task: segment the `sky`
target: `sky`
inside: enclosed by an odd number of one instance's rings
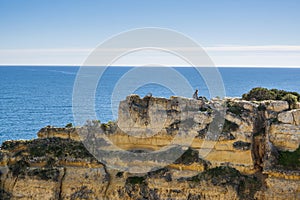
[[[45,0],[0,0],[0,65],[81,65],[93,49],[106,40],[119,33],[137,28],[150,27],[156,27],[170,29],[184,34],[201,45],[217,66],[300,67],[300,0],[250,0],[242,0],[238,1],[228,0],[150,0]],[[116,65],[139,65],[145,63],[143,59],[147,51],[138,55],[133,59],[124,59]],[[174,61],[170,60],[170,64],[181,65]]]

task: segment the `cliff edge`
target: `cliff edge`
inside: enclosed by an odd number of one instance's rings
[[[97,121],[89,121],[84,127],[57,128],[49,126],[41,129],[38,133],[38,139],[26,141],[7,141],[2,144],[0,154],[1,177],[0,181],[0,199],[286,199],[300,199],[300,109],[291,109],[286,101],[247,101],[235,98],[215,99],[208,101],[197,100],[179,97],[163,98],[149,97],[141,98],[136,95],[130,95],[124,101],[120,102],[118,118],[116,122],[101,124]],[[155,152],[171,145],[178,147],[179,142],[182,146],[180,156],[171,162],[167,159],[150,160],[146,158],[142,161],[115,153],[121,151],[133,152],[137,155],[147,152]],[[95,152],[100,148],[108,149],[110,142],[122,150],[112,150],[107,160],[102,160]],[[91,136],[89,130],[97,127],[102,130]],[[143,173],[135,173],[134,166],[146,171]],[[184,140],[193,136],[191,141]],[[173,141],[179,136],[178,142]]]

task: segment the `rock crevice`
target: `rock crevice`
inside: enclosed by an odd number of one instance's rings
[[[84,127],[57,128],[49,126],[41,129],[38,134],[38,139],[26,141],[7,141],[2,144],[0,154],[1,175],[0,180],[0,197],[8,199],[148,199],[283,199],[297,199],[300,195],[300,175],[299,158],[300,128],[299,109],[289,110],[287,102],[283,101],[246,101],[235,98],[217,99],[206,102],[174,96],[169,99],[152,97],[141,98],[136,95],[131,95],[120,103],[118,121],[100,125],[98,121],[91,121]],[[146,168],[154,164],[146,159],[142,163],[134,158],[116,157],[112,153],[110,162],[117,162],[125,171],[110,168],[108,164],[94,158],[82,143],[89,139],[92,143],[91,153],[97,152],[97,147],[109,148],[107,139],[122,150],[140,154],[157,151],[169,145],[177,135],[189,136],[194,136],[190,144],[182,142],[185,152],[171,163],[166,164],[162,169],[142,174],[135,174],[125,169],[135,165]],[[130,160],[130,166],[126,163],[126,159]],[[223,113],[225,119],[220,120]]]

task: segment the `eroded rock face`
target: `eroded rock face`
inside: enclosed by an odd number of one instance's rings
[[[141,149],[149,151],[158,150],[169,145],[176,135],[183,133],[187,135],[192,135],[194,139],[187,145],[200,151],[206,150],[205,159],[211,163],[214,167],[226,164],[248,173],[253,173],[255,170],[255,160],[253,150],[253,135],[258,134],[264,134],[268,121],[276,119],[290,123],[298,123],[298,121],[286,116],[298,116],[299,110],[285,111],[289,107],[286,101],[274,101],[252,102],[236,99],[228,98],[224,100],[217,99],[210,102],[205,103],[201,101],[179,97],[173,97],[169,99],[150,97],[141,98],[136,95],[131,95],[121,102],[119,108],[119,118],[117,122],[113,124],[103,126],[107,134],[107,138],[122,149],[129,150]],[[270,133],[268,138],[278,150],[286,150],[293,151],[298,148],[299,140],[298,126],[294,125],[276,124],[272,123],[268,129]],[[37,134],[42,138],[51,137],[70,138],[74,140],[80,140],[78,133],[78,128],[60,128],[46,127]],[[226,109],[223,131],[217,134],[209,129],[215,118],[215,115],[222,110]],[[240,149],[238,143],[244,143],[248,145]],[[209,146],[209,149],[205,149],[203,145]]]
[[[265,180],[265,188],[257,192],[256,191],[255,198],[258,199],[274,199],[278,200],[295,199],[299,199],[300,195],[300,188],[299,181],[300,183],[299,171],[297,172],[287,173],[283,171],[280,172],[276,171],[267,171],[263,173],[267,175],[267,177]]]
[[[14,142],[6,142],[2,147],[1,173],[0,184],[3,196],[4,194],[12,199],[126,199],[130,200],[137,199],[164,199],[168,198],[179,199],[212,199],[216,198],[223,199],[240,199],[244,197],[253,197],[254,193],[260,186],[259,180],[256,185],[249,185],[249,190],[244,187],[244,184],[248,185],[253,181],[257,181],[256,178],[242,174],[234,168],[227,167],[223,167],[208,169],[209,164],[199,158],[197,151],[190,149],[171,165],[159,170],[137,175],[106,168],[104,164],[100,163],[93,158],[86,150],[81,148],[81,143],[67,139],[55,138],[48,139],[37,139],[32,141]],[[48,148],[43,144],[48,143]],[[196,168],[197,165],[203,168]],[[65,149],[60,147],[65,145]]]
[[[77,128],[60,128],[48,126],[43,128],[37,134],[39,138],[47,138],[56,137],[60,138],[76,140],[76,141],[80,141],[81,139],[78,133],[78,132]]]
[[[269,100],[265,100],[267,101],[263,101],[262,104],[265,105],[266,109],[272,111],[277,112],[281,112],[289,109],[289,105],[287,101],[281,101]]]
[[[294,151],[299,147],[300,141],[300,127],[298,126],[293,125],[289,124],[272,124],[270,128],[270,140],[273,144],[275,146],[279,149],[282,150],[287,151]]]
[[[28,141],[8,141],[3,144],[0,153],[1,176],[0,181],[0,198],[5,199],[133,199],[283,199],[298,199],[300,194],[300,179],[299,166],[293,167],[293,173],[278,162],[281,150],[289,150],[291,154],[298,148],[300,131],[298,118],[299,110],[288,111],[288,102],[278,101],[250,102],[237,99],[228,98],[224,100],[217,99],[207,102],[179,97],[173,97],[169,99],[150,97],[141,98],[136,95],[131,95],[120,103],[118,121],[104,124],[91,123],[91,126],[72,128],[64,128],[46,127],[40,130],[38,134],[39,139]],[[106,148],[109,141],[113,143],[123,150],[139,153],[155,151],[170,145],[177,134],[185,136],[192,135],[194,139],[187,145],[182,145],[186,151],[182,155],[158,170],[142,174],[136,174],[118,169],[109,168],[107,164],[96,159],[87,150],[80,141],[90,139],[96,149],[99,145]],[[146,159],[141,162],[132,157],[130,165],[142,165],[146,168],[154,164]],[[125,167],[128,163],[123,161],[130,158],[117,157],[112,153],[111,160]],[[89,135],[88,128],[101,128],[102,135]],[[224,114],[223,122],[217,117]]]
[[[298,126],[300,126],[300,109],[296,109],[294,110],[283,112],[278,114],[278,120],[283,123],[290,124]]]

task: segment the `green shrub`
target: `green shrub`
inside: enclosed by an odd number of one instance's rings
[[[288,92],[284,90],[272,89],[270,90],[276,94],[275,100],[276,99],[277,100],[281,100],[287,93],[288,95]]]
[[[173,163],[178,164],[190,165],[195,162],[201,162],[201,159],[199,157],[199,153],[198,151],[191,148],[187,148],[189,149],[187,150]]]
[[[226,103],[227,109],[227,111],[239,116],[243,113],[244,110],[243,107],[242,107],[236,103],[232,102],[228,102]]]
[[[285,151],[280,151],[279,154],[278,164],[286,168],[291,169],[300,169],[300,147],[298,147],[298,149],[293,152]]]
[[[145,177],[133,176],[134,177],[129,177],[126,179],[126,183],[129,184],[135,185],[136,184],[141,184],[145,182]]]
[[[67,123],[69,124],[66,124],[65,128],[69,128],[73,127],[73,124],[71,123]]]
[[[0,199],[7,199],[8,200],[12,198],[12,194],[2,189],[0,189]]]
[[[115,131],[117,127],[116,122],[112,121],[108,121],[107,123],[102,123],[101,126],[100,126],[103,131],[111,133]]]
[[[225,166],[222,166],[214,168],[205,171],[193,177],[187,179],[197,184],[199,182],[205,180],[203,181],[208,181],[217,186],[231,186],[234,188],[236,188],[240,199],[254,199],[254,196],[256,192],[260,189],[262,185],[261,180],[254,176],[249,176],[241,174],[239,171],[233,168]]]
[[[241,95],[244,100],[255,100],[259,101],[266,100],[275,100],[276,98],[276,94],[272,91],[267,89],[267,88],[258,87],[256,88],[251,89],[249,93]]]
[[[53,138],[47,138],[43,139],[38,139],[30,141],[29,140],[27,146],[30,156],[37,157],[42,157],[46,156],[47,157],[64,158],[68,156],[74,157],[77,158],[90,158],[94,157],[92,156],[81,142],[75,141],[69,139]]]
[[[117,172],[116,177],[118,178],[122,178],[123,176],[123,172]]]
[[[259,87],[258,87],[251,89],[249,92],[242,95],[242,99],[247,100],[255,100],[259,101],[266,100],[284,100],[289,102],[290,108],[294,108],[297,102],[300,101],[300,94],[296,92],[291,92],[283,90],[273,89],[268,90],[270,89]]]
[[[9,168],[13,175],[14,176],[23,175],[25,174],[28,167],[30,166],[28,162],[22,159],[23,160],[20,160],[16,162],[13,164],[9,165]]]
[[[233,147],[234,149],[243,150],[249,150],[251,146],[251,143],[241,141],[237,141],[233,143]]]
[[[235,131],[239,128],[238,124],[237,124],[226,119],[225,119],[222,131],[222,133],[229,133]]]
[[[297,100],[297,96],[296,96],[292,94],[287,94],[281,99],[288,102],[290,110],[291,109],[297,108],[296,107],[296,105],[298,101]]]
[[[47,182],[47,180],[58,181],[59,174],[59,170],[58,169],[44,168],[45,169],[41,168],[36,168],[38,169],[29,170],[27,173],[28,176],[35,176],[42,180],[46,180]]]

